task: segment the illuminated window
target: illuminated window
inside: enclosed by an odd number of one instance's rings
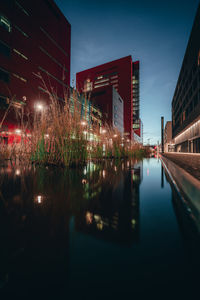
[[[90,80],[91,79],[87,79],[84,83],[84,90],[85,92],[92,91],[93,84],[92,83]]]
[[[19,79],[24,82],[28,82],[27,81],[26,79],[22,77],[17,74],[13,73],[13,76]]]
[[[11,32],[11,24],[9,20],[5,17],[1,15],[0,18],[0,25],[5,28],[8,32]]]
[[[109,83],[107,82],[100,84],[94,86],[94,88],[96,88],[109,85]]]
[[[26,60],[28,60],[28,58],[23,54],[16,49],[13,49],[13,51]]]
[[[99,84],[100,83],[109,81],[109,78],[105,79],[97,80],[93,83],[95,84]]]

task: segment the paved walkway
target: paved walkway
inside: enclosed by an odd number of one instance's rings
[[[175,163],[193,176],[199,180],[200,180],[200,154],[191,154],[185,153],[187,154],[177,153],[164,153],[163,156],[169,159]]]

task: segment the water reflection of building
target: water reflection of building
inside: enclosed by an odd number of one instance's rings
[[[69,255],[69,202],[64,198],[62,192],[67,190],[63,183],[66,179],[61,172],[60,177],[56,171],[52,172],[43,168],[39,168],[35,173],[34,169],[25,171],[21,168],[17,169],[9,166],[6,168],[1,168],[0,203],[0,237],[1,241],[0,258],[0,285],[2,284],[1,292],[11,300],[13,290],[16,297],[23,292],[26,293],[31,290],[35,299],[39,295],[44,298],[57,298],[59,289],[61,290],[68,275]],[[60,185],[52,184],[57,179]]]
[[[92,199],[85,208],[84,210],[76,214],[75,219],[76,229],[80,231],[111,242],[114,242],[129,246],[133,242],[139,240],[139,188],[142,178],[142,162],[136,164],[128,169],[123,170],[124,166],[121,163],[118,167],[114,166],[109,170],[106,169],[107,175],[107,179],[101,182],[102,188],[97,197]],[[112,178],[112,169],[115,173]]]

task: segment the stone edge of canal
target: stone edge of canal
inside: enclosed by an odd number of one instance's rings
[[[160,161],[161,159],[162,166],[168,175],[171,182],[185,210],[185,211],[193,221],[195,224],[199,233],[200,233],[200,181],[198,180],[183,169],[166,157],[160,156]]]

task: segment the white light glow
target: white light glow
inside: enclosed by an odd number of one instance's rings
[[[20,129],[16,129],[15,131],[18,135],[19,133],[20,135],[21,131]]]
[[[37,197],[37,202],[40,204],[42,201],[42,197],[43,196],[39,195]]]

